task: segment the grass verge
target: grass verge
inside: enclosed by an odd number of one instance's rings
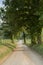
[[[43,44],[38,45],[38,44],[31,46],[31,44],[26,43],[26,45],[38,53],[42,56],[43,56]]]
[[[43,44],[39,45],[34,45],[30,47],[37,52],[42,56],[43,56]]]
[[[5,39],[2,44],[1,42],[0,45],[0,61],[4,60],[2,59],[4,58],[8,55],[13,51],[14,51],[14,48],[16,48],[16,44],[14,43],[15,44],[11,43],[11,40],[10,43],[8,39],[6,43]]]

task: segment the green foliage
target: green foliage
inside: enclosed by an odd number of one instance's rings
[[[41,15],[40,13],[41,13],[42,7],[41,3],[43,2],[42,0],[5,0],[4,5],[5,5],[5,18],[4,18],[6,22],[8,22],[9,23],[9,25],[12,32],[12,36],[13,34],[16,36],[18,32],[22,30],[22,27],[26,27],[26,31],[28,31],[29,30],[30,33],[31,39],[34,37],[34,40],[35,40],[35,36],[40,33],[41,34],[42,25],[41,25],[42,24],[41,21],[39,19]],[[32,37],[32,36],[34,36]]]

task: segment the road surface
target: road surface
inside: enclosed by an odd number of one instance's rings
[[[27,47],[28,46],[23,45],[21,41],[19,41],[17,45],[17,47],[12,54],[2,65],[43,65],[43,58],[38,54]]]

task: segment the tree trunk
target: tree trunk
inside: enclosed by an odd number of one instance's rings
[[[41,44],[42,43],[41,38],[41,33],[38,33],[37,38],[38,45],[39,44]]]
[[[24,44],[26,44],[26,37],[24,31],[23,34]]]
[[[35,35],[32,34],[31,37],[31,43],[32,45],[36,44]]]
[[[11,39],[12,41],[13,44],[14,42],[14,34],[13,34]]]

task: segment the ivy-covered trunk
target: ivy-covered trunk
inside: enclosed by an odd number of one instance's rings
[[[12,43],[14,43],[14,34],[12,34],[11,37]]]
[[[41,38],[41,33],[38,33],[37,38],[38,45],[39,44],[41,44],[42,43]]]
[[[38,44],[41,44],[42,43],[41,36],[42,28],[40,26],[37,32],[37,40]]]
[[[24,44],[26,44],[26,37],[24,31],[23,34]]]
[[[14,33],[12,36],[12,43],[14,43]]]
[[[33,34],[31,34],[31,43],[32,45],[36,44],[36,42],[35,35]]]

